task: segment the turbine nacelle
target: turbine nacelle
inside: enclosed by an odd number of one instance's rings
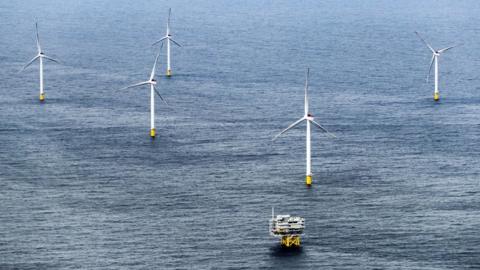
[[[35,24],[36,28],[36,39],[37,49],[37,53],[33,59],[32,59],[25,65],[23,67],[19,72],[23,71],[24,70],[34,62],[38,59],[40,59],[40,60],[44,58],[51,61],[58,63],[59,63],[59,61],[44,54],[44,53],[41,48],[40,44],[38,31],[38,27],[37,23]],[[41,62],[40,67],[41,73],[43,69],[43,66]],[[43,81],[42,77],[40,80]],[[42,81],[41,84],[43,84]]]
[[[158,91],[155,86],[157,83],[156,79],[155,78],[155,73],[157,62],[158,62],[159,54],[157,54],[150,76],[149,80],[145,81],[135,84],[122,88],[121,90],[123,90],[140,86],[148,85],[153,86],[153,90],[160,98],[164,103],[168,105],[164,98],[161,95]]]
[[[289,126],[274,137],[273,140],[275,140],[284,133],[291,129],[295,127],[304,121],[308,121],[309,122],[315,126],[328,135],[335,138],[336,136],[327,130],[321,125],[314,120],[313,114],[311,114],[308,110],[308,94],[307,96],[308,89],[309,69],[307,69],[306,79],[305,84],[305,94],[304,98],[305,106],[305,115],[301,118],[296,121]]]
[[[456,45],[447,47],[439,50],[436,50],[427,42],[423,38],[419,33],[415,31],[415,33],[428,48],[432,53],[432,60],[431,58],[429,69],[426,80],[428,82],[432,68],[435,62],[436,62],[436,67],[435,76],[435,88],[437,92],[438,82],[438,63],[437,61],[439,56],[443,53],[453,48],[462,45],[460,44]]]
[[[170,32],[170,23],[171,9],[169,9],[169,13],[168,18],[166,32],[165,36],[164,36],[160,39],[156,41],[152,44],[152,46],[157,44],[160,43],[161,43],[161,49],[163,46],[163,41],[167,40],[167,41],[171,42],[180,47],[182,46],[177,42],[175,40],[174,41]]]

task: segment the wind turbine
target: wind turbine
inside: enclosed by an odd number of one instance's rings
[[[419,33],[415,31],[416,34],[422,41],[430,50],[432,53],[432,58],[430,64],[429,71],[427,77],[427,82],[428,82],[432,67],[432,66],[435,62],[435,69],[434,73],[435,77],[434,96],[434,100],[437,101],[440,99],[439,91],[438,86],[438,57],[443,53],[453,48],[461,45],[461,44],[453,46],[448,47],[438,50],[433,49],[433,47],[425,41]]]
[[[121,89],[122,90],[139,86],[148,85],[150,85],[150,105],[151,123],[150,136],[154,139],[156,134],[155,131],[155,103],[154,98],[156,93],[164,103],[168,105],[166,102],[157,90],[155,86],[157,83],[155,79],[155,72],[156,66],[159,56],[159,54],[157,54],[151,73],[151,74],[148,81],[146,81],[131,85]]]
[[[163,41],[167,40],[166,41],[167,53],[167,71],[166,75],[169,77],[172,75],[171,70],[171,46],[170,42],[172,42],[176,45],[180,47],[181,47],[181,45],[172,39],[172,36],[170,32],[170,22],[171,12],[171,8],[169,8],[168,18],[167,23],[166,35],[157,41],[152,44],[152,46],[162,41],[161,48],[163,47]]]
[[[37,51],[37,55],[23,67],[21,71],[25,70],[26,68],[32,64],[35,60],[39,59],[39,66],[40,64],[39,70],[40,90],[40,94],[39,96],[40,102],[43,102],[45,98],[44,88],[43,69],[43,60],[44,58],[51,61],[58,63],[60,63],[56,60],[52,58],[45,55],[42,50],[40,45],[38,29],[38,25],[39,24],[35,23],[36,31],[36,39]]]
[[[304,101],[304,116],[289,126],[273,138],[274,141],[281,135],[290,129],[296,126],[302,122],[306,121],[306,177],[306,186],[310,186],[312,182],[311,157],[311,123],[315,126],[332,137],[336,137],[335,135],[329,132],[323,127],[315,121],[313,115],[309,112],[308,91],[309,71],[308,67],[306,74],[305,88]]]

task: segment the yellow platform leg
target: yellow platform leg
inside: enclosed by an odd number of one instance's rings
[[[45,98],[45,94],[40,94],[39,98],[40,102],[44,102]]]
[[[285,247],[300,247],[300,236],[296,235],[291,235],[293,236],[283,236],[281,239],[281,245]]]
[[[154,128],[150,130],[150,136],[153,138],[155,138],[156,134],[155,129]]]
[[[439,93],[434,93],[434,101],[439,101],[440,97]]]
[[[166,75],[166,76],[170,77],[172,74],[170,69],[168,69]]]
[[[312,176],[311,175],[307,175],[306,178],[306,184],[307,186],[311,186],[312,182]]]

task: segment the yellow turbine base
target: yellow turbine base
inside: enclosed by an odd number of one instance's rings
[[[283,236],[281,239],[281,246],[286,247],[300,247],[300,236],[298,235],[294,235],[290,236]]]
[[[167,70],[166,76],[170,77],[172,75],[171,70]]]
[[[434,101],[439,101],[440,97],[439,93],[434,93]]]
[[[309,186],[312,184],[312,176],[311,175],[307,175],[306,178],[306,185]]]
[[[45,99],[45,95],[44,94],[40,94],[39,98],[40,102],[43,102]]]
[[[155,129],[154,128],[150,130],[150,136],[153,138],[155,138],[156,134]]]

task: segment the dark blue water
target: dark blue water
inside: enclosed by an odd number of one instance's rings
[[[480,71],[480,29],[478,1],[203,1],[79,1],[75,3],[55,1],[1,1],[0,11],[0,269],[282,269],[480,269]],[[172,34],[184,48],[173,48],[173,78],[158,76],[158,88],[171,106],[157,102],[157,140],[149,139],[149,89],[117,89],[148,78],[155,52],[150,45],[164,34],[168,7],[172,7]],[[312,141],[314,184],[309,190],[304,185],[304,128],[297,128],[272,144],[271,138],[303,114],[303,85],[305,68],[311,67],[310,107],[318,120],[339,138],[331,140],[315,130]],[[268,221],[272,205],[279,212],[305,216],[307,226],[301,251],[285,252],[268,233]],[[38,64],[19,74],[18,70],[35,55],[34,20],[38,19],[42,46],[48,55],[62,60],[62,65],[46,62],[46,104],[38,103]],[[437,49],[464,42],[440,57],[440,88],[442,100],[434,105],[432,83],[425,83],[431,53],[413,33],[419,30]],[[165,74],[165,55],[163,50],[158,72]]]

